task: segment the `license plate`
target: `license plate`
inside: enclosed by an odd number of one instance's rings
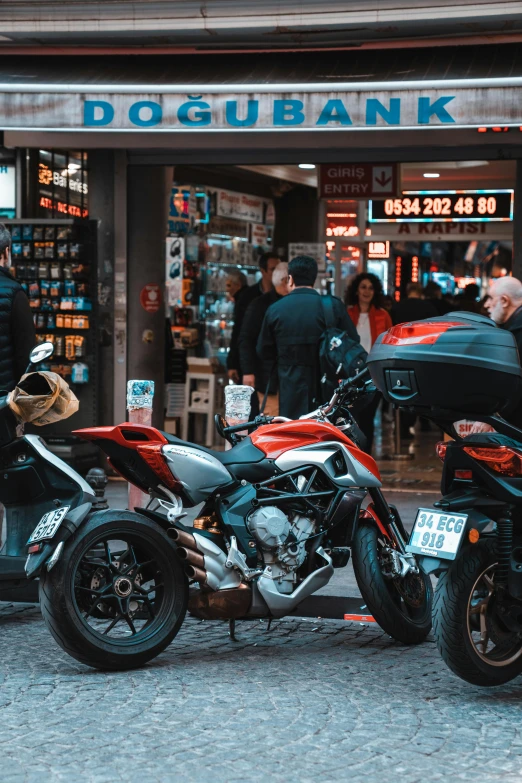
[[[70,508],[68,505],[46,513],[42,518],[33,532],[27,543],[28,544],[34,543],[45,539],[49,539],[53,537],[57,531],[60,525]]]
[[[407,551],[417,554],[425,555],[443,559],[454,560],[457,554],[466,526],[468,515],[462,514],[453,514],[432,509],[419,508],[408,546],[406,547]]]

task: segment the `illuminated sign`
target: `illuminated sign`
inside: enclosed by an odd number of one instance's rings
[[[369,202],[369,221],[374,223],[387,222],[504,222],[513,220],[514,190],[507,190],[447,191],[404,191],[403,197]]]
[[[42,196],[41,195],[39,203],[40,207],[51,211],[55,211],[67,215],[80,218],[84,218],[88,217],[88,208],[81,208],[78,206],[60,201],[54,200],[48,197]]]
[[[390,254],[390,241],[372,241],[368,243],[368,259],[388,259]]]
[[[68,188],[74,192],[88,194],[88,183],[82,182],[80,178],[71,176],[71,171],[77,172],[77,168],[70,170],[65,170],[65,172],[53,171],[44,163],[39,162],[38,180],[41,185],[49,186],[52,182],[56,186],[64,188]]]
[[[419,260],[417,256],[413,256],[412,258],[411,273],[411,278],[412,282],[418,282],[419,280]]]
[[[402,269],[402,258],[398,256],[395,263],[395,292],[394,297],[397,302],[400,301],[401,294],[400,289],[401,285]]]
[[[330,237],[332,236],[341,237],[351,237],[359,235],[359,230],[357,226],[353,225],[351,226],[339,225],[337,226],[330,226],[326,228],[326,235]]]
[[[360,163],[356,164],[324,164],[320,166],[319,177],[319,196],[325,198],[336,196],[355,199],[360,198],[369,198],[377,196],[394,195],[398,190],[398,167],[397,163],[375,164]]]

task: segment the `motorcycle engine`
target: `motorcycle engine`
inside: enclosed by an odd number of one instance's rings
[[[292,512],[289,516],[276,506],[267,506],[257,509],[248,519],[247,525],[262,551],[264,563],[271,566],[272,574],[280,592],[289,593],[293,591],[296,578],[295,572],[304,563],[306,556],[305,542],[315,531],[315,526],[313,521],[307,517]]]

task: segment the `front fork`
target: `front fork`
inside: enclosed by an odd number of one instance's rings
[[[418,573],[419,568],[414,555],[406,551],[408,536],[397,510],[389,506],[380,488],[370,488],[369,492],[372,502],[367,510],[376,523],[382,534],[388,539],[385,548],[391,559],[394,578],[404,578],[409,572]]]

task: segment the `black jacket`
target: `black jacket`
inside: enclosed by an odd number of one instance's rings
[[[437,317],[439,314],[433,303],[429,300],[425,300],[418,298],[406,298],[392,308],[392,320],[394,325],[414,321]]]
[[[319,343],[326,327],[320,295],[316,290],[305,287],[297,289],[271,306],[266,313],[257,346],[258,354],[266,361],[277,359],[280,400],[280,414],[295,419],[302,415],[311,411],[320,399],[318,356]],[[333,297],[332,302],[336,321],[333,326],[345,330],[354,341],[359,342],[359,336],[340,299]]]
[[[28,299],[21,286],[5,268],[0,267],[0,391],[12,391],[28,366],[30,352],[35,345],[35,333],[34,322]]]
[[[244,370],[241,368],[239,350],[239,340],[244,316],[248,307],[253,300],[262,295],[262,290],[258,282],[254,285],[249,287],[245,286],[238,291],[234,296],[235,302],[234,313],[233,317],[234,323],[231,336],[230,347],[227,359],[227,369],[234,369],[238,371],[240,375],[244,374]]]
[[[277,391],[277,373],[272,371],[275,363],[273,359],[264,360],[259,357],[256,350],[258,338],[261,331],[265,315],[269,307],[282,298],[274,288],[273,290],[256,298],[250,303],[244,316],[239,341],[239,356],[242,375],[255,375],[255,389],[264,394],[269,380],[271,380],[269,392],[274,395]]]
[[[522,305],[512,314],[508,320],[501,325],[501,328],[510,331],[514,335],[519,351],[520,356],[522,359]]]

